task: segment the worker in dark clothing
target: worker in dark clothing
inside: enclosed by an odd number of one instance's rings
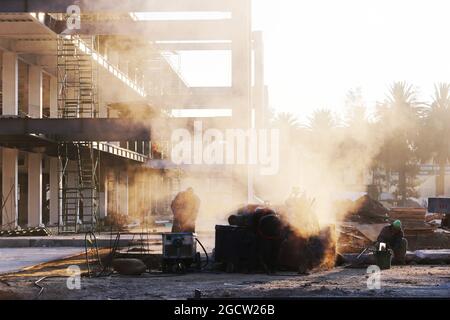
[[[402,229],[401,221],[396,219],[393,223],[383,228],[380,233],[377,239],[377,243],[386,243],[388,249],[392,249],[394,255],[393,259],[393,263],[400,264],[404,264],[406,255],[407,247],[407,241],[404,237],[404,233]]]
[[[194,192],[192,188],[188,188],[186,191],[180,192],[177,195],[174,199],[171,204],[171,208],[174,216],[173,221],[172,232],[195,232],[195,225],[198,214],[200,204],[200,200],[198,196]]]

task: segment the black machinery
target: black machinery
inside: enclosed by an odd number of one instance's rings
[[[259,264],[258,257],[258,243],[256,234],[250,229],[246,227],[233,225],[216,225],[214,261],[222,264],[227,272],[234,272],[241,270],[251,271],[257,269]]]
[[[184,232],[180,233],[166,233],[162,234],[162,243],[163,247],[162,254],[162,272],[171,272],[178,273],[187,271],[193,264],[197,269],[201,269],[201,264],[200,253],[197,252],[197,237],[195,233]]]
[[[228,220],[230,225],[216,225],[215,246],[215,251],[214,255],[216,263],[221,263],[227,272],[249,272],[256,271],[262,268],[268,271],[274,271],[278,254],[279,246],[281,239],[282,224],[280,218],[272,209],[264,207],[252,207],[248,206],[241,209],[235,214],[230,215]]]

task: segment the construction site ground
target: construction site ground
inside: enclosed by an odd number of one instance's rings
[[[305,276],[292,273],[278,273],[274,275],[256,274],[223,273],[219,272],[189,273],[180,275],[173,274],[147,273],[140,276],[124,276],[114,273],[108,276],[95,278],[81,277],[80,289],[67,289],[67,267],[71,265],[79,265],[85,272],[84,255],[78,255],[70,258],[44,263],[19,272],[0,275],[0,299],[117,299],[184,299],[193,298],[195,289],[200,290],[203,298],[249,298],[270,297],[274,298],[315,297],[436,297],[448,298],[450,294],[450,265],[418,265],[396,266],[381,272],[381,289],[370,290],[367,286],[368,276],[365,268],[350,268],[343,266],[326,271],[317,271]]]
[[[330,270],[316,270],[308,275],[300,275],[294,272],[279,272],[274,275],[231,273],[210,271],[181,274],[161,274],[156,266],[160,256],[161,244],[159,235],[153,235],[151,248],[155,263],[152,273],[145,273],[140,276],[124,276],[116,273],[102,277],[88,277],[83,274],[87,272],[84,247],[40,247],[0,248],[1,264],[4,268],[0,272],[0,299],[152,299],[184,299],[193,298],[195,289],[200,290],[203,298],[255,298],[336,297],[340,298],[355,297],[450,297],[450,265],[442,263],[424,265],[416,264],[401,266],[394,266],[390,269],[381,271],[381,288],[372,290],[367,287],[369,275],[365,266],[356,268],[343,265]],[[68,277],[68,266],[78,265],[83,273],[80,282],[80,289],[69,289],[67,285]],[[210,255],[214,244],[214,233],[200,233],[200,237]],[[421,252],[425,256],[441,255],[450,256],[449,250]],[[69,237],[79,245],[82,236]],[[109,253],[109,248],[99,250],[101,254]],[[108,236],[104,235],[103,242],[109,243]],[[124,236],[122,240],[127,240],[128,236]],[[58,243],[54,237],[53,244]],[[67,243],[67,239],[60,243]]]

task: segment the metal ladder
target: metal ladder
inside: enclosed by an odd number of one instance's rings
[[[61,189],[59,193],[62,207],[59,222],[59,233],[67,232],[71,233],[91,231],[95,231],[99,208],[99,178],[99,164],[100,152],[94,148],[94,142],[64,142],[59,145],[58,152],[60,167]],[[78,36],[59,36],[57,48],[58,90],[58,117],[63,118],[94,118],[98,116],[97,82],[97,65],[94,59],[93,38],[82,39]],[[76,165],[71,166],[69,161],[74,161]]]

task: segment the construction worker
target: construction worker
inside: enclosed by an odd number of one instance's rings
[[[174,216],[173,221],[172,232],[195,232],[195,225],[197,217],[200,204],[200,200],[198,196],[194,192],[193,188],[189,188],[185,191],[179,192],[170,205]]]
[[[392,249],[394,255],[393,259],[393,263],[400,264],[404,264],[406,255],[407,247],[408,244],[406,239],[404,237],[404,233],[402,227],[401,220],[396,220],[389,225],[384,227],[381,231],[377,239],[377,243],[386,243],[387,248]]]

